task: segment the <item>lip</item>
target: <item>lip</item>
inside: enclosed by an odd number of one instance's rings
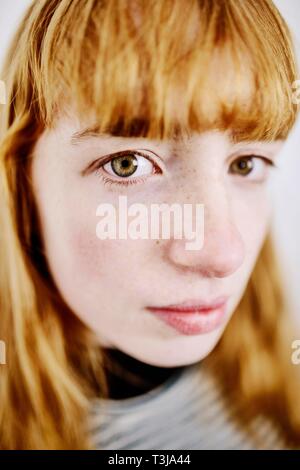
[[[160,311],[185,313],[190,313],[210,311],[218,308],[222,306],[226,302],[227,298],[226,296],[221,296],[210,302],[201,301],[194,299],[189,299],[184,301],[179,304],[171,304],[166,306],[150,307],[146,307],[152,311]]]
[[[172,327],[180,333],[187,335],[192,335],[208,333],[219,327],[223,322],[225,316],[227,303],[227,297],[221,296],[211,302],[198,301],[194,299],[190,299],[178,304],[174,304],[161,307],[147,307],[147,310],[154,314],[160,320]]]

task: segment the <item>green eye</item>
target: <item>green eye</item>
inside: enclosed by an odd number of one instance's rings
[[[111,167],[113,171],[117,176],[122,177],[126,177],[130,176],[136,172],[138,166],[138,162],[136,157],[128,154],[129,155],[123,155],[119,157],[113,158],[111,161]]]
[[[269,171],[271,167],[275,168],[276,166],[274,162],[270,159],[264,156],[252,154],[248,154],[239,157],[232,162],[229,168],[229,172],[243,178],[248,181],[255,182],[264,182],[269,175]]]
[[[132,181],[138,177],[154,174],[154,169],[157,173],[157,168],[153,162],[147,157],[136,151],[123,151],[122,154],[117,155],[112,157],[108,162],[103,165],[103,169],[108,173],[113,176],[121,178],[125,180]],[[134,178],[130,177],[134,174]]]
[[[230,172],[233,173],[237,173],[243,176],[245,176],[249,174],[253,169],[254,168],[253,157],[242,157],[242,158],[235,160],[230,166]]]

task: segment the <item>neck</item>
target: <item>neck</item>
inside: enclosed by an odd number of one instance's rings
[[[108,384],[109,394],[109,398],[114,399],[121,399],[136,396],[147,392],[158,386],[164,382],[174,373],[182,367],[161,367],[148,364],[136,359],[117,349],[109,348],[105,348],[103,352],[104,354],[104,366]]]

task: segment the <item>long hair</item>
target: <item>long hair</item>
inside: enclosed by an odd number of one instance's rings
[[[107,131],[163,139],[175,135],[215,128],[232,131],[238,140],[286,138],[296,119],[297,110],[292,101],[292,84],[297,76],[292,42],[286,24],[270,0],[245,0],[241,2],[230,0],[135,0],[35,0],[26,13],[10,46],[1,76],[6,85],[7,103],[1,110],[0,175],[0,336],[7,344],[7,364],[0,366],[0,449],[91,449],[88,434],[88,414],[90,399],[94,396],[107,397],[107,384],[103,366],[104,354],[92,332],[68,309],[53,282],[44,250],[39,221],[29,174],[35,144],[44,129],[54,127],[58,117],[63,113],[89,118],[97,130]],[[297,395],[299,380],[290,362],[290,338],[287,328],[290,321],[284,302],[270,234],[266,239],[242,299],[217,346],[208,358],[215,361],[218,379],[234,393],[234,399],[244,403],[254,415],[260,412],[272,417],[288,441],[300,442],[300,406]]]

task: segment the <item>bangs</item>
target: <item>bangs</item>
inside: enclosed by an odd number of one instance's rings
[[[61,112],[77,113],[79,120],[92,122],[94,132],[108,132],[114,135],[145,137],[161,139],[213,129],[229,130],[236,140],[272,140],[286,137],[294,123],[297,109],[292,100],[292,84],[296,77],[294,56],[288,31],[279,13],[269,1],[244,0],[240,2],[228,0],[221,1],[195,0],[133,1],[115,0],[97,1],[63,0],[59,2],[45,2],[42,21],[35,26],[43,35],[39,52],[40,60],[35,60],[32,69],[36,92],[35,106],[42,122],[51,128]]]

